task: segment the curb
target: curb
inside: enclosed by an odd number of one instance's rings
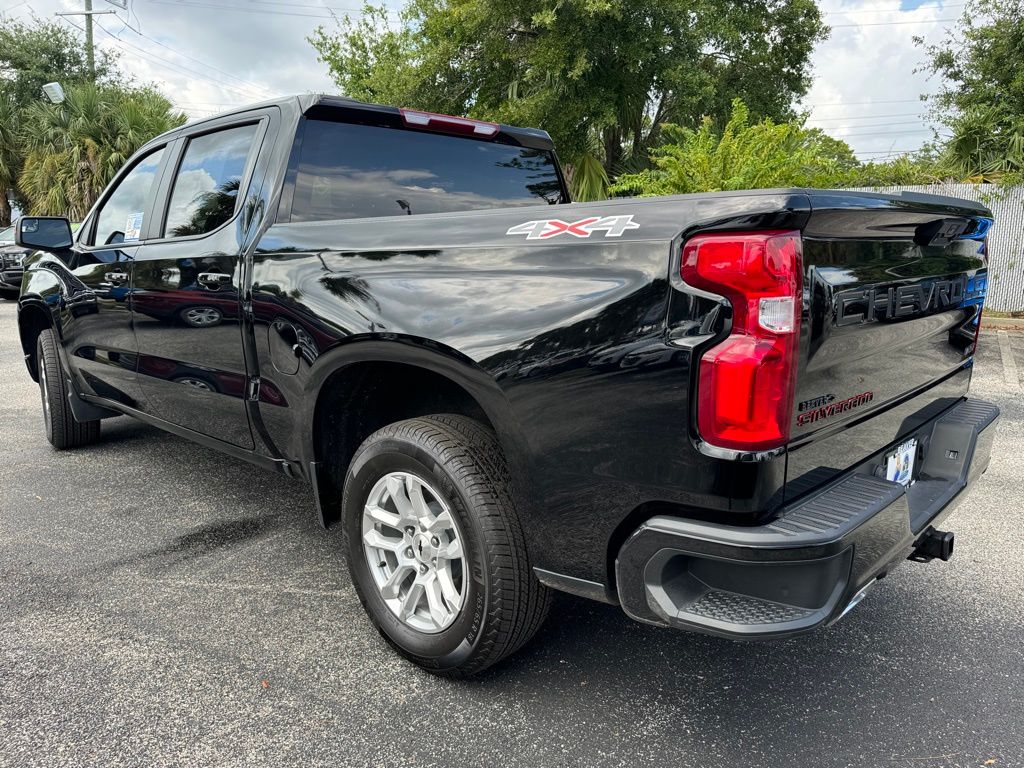
[[[987,318],[983,316],[981,326],[983,331],[1011,331],[1024,332],[1024,318]]]

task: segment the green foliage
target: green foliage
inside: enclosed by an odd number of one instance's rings
[[[82,218],[114,175],[131,155],[148,140],[183,123],[186,116],[173,110],[169,101],[154,90],[84,84],[66,88],[66,101],[58,106],[36,100],[23,111],[19,139],[25,158],[17,186],[27,202],[29,212],[38,215],[66,215],[73,219]]]
[[[943,168],[953,176],[976,182],[1018,183],[1024,173],[1024,37],[1024,0],[970,0],[957,29],[950,31],[940,44],[927,45],[920,37],[915,40],[926,52],[930,60],[926,69],[943,80],[943,90],[933,100],[934,116],[953,133],[944,146],[940,159]]]
[[[76,33],[64,26],[34,19],[31,23],[7,22],[0,30],[0,225],[10,220],[9,198],[31,213],[82,217],[111,178],[133,152],[152,137],[184,122],[184,115],[174,112],[171,103],[151,88],[133,86],[117,67],[115,59],[101,51],[97,52],[95,84],[88,70],[84,50]],[[63,85],[67,98],[64,104],[53,105],[43,99],[40,86],[53,80]]]
[[[36,18],[29,23],[5,19],[0,31],[0,93],[11,99],[19,109],[40,99],[42,84],[58,80],[64,87],[92,80],[88,71],[84,49],[75,32],[62,24],[42,21]],[[108,53],[98,50],[96,60],[97,80],[104,81],[116,76],[116,62]]]
[[[20,172],[21,162],[20,149],[18,145],[16,129],[16,121],[17,109],[13,98],[6,94],[0,92],[0,227],[10,224],[11,210],[8,199],[15,187],[17,178]]]
[[[617,194],[650,195],[798,186],[831,186],[848,175],[857,162],[848,146],[816,129],[805,129],[797,123],[777,123],[768,118],[751,124],[749,109],[738,99],[733,102],[731,117],[721,132],[716,131],[713,121],[707,117],[696,130],[674,125],[664,125],[666,142],[650,152],[653,168],[621,176],[611,188]]]
[[[34,18],[31,23],[6,20],[0,30],[0,227],[9,223],[11,215],[10,202],[24,204],[24,198],[16,184],[21,174],[24,150],[21,144],[25,109],[42,98],[41,87],[48,82],[57,81],[66,87],[90,81],[84,50],[74,32],[63,25]],[[114,59],[101,52],[96,61],[97,77],[108,80],[115,74]]]
[[[922,185],[940,182],[953,177],[945,169],[941,167],[933,156],[926,152],[910,156],[900,156],[886,162],[873,162],[864,164],[852,169],[834,182],[833,186],[850,187],[881,187]]]
[[[663,122],[698,128],[701,114],[723,123],[729,114],[731,97],[742,97],[756,117],[792,118],[791,103],[808,90],[810,53],[827,32],[814,0],[753,0],[743,3],[722,3],[709,0],[410,0],[398,19],[390,21],[385,9],[367,6],[356,21],[347,17],[332,31],[320,28],[310,39],[343,93],[355,98],[544,128],[552,135],[582,192],[593,196],[601,191],[601,175],[594,172],[595,159],[603,166],[604,176],[647,164],[647,151],[658,143]]]

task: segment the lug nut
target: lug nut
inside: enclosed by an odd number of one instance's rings
[[[414,527],[412,526],[407,526],[405,529],[405,533],[410,536],[413,536],[416,532]]]
[[[436,547],[440,544],[438,537],[434,536],[431,540],[432,545]]]
[[[411,547],[407,547],[405,551],[405,556],[411,559],[414,555],[413,549]]]
[[[421,564],[419,568],[420,575],[421,574],[426,574],[428,569],[426,565],[427,564]]]

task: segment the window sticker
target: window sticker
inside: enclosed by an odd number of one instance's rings
[[[140,239],[144,212],[134,212],[128,214],[124,231],[124,242],[135,241]]]

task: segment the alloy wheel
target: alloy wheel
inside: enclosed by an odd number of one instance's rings
[[[372,489],[364,506],[362,521],[363,550],[371,573],[385,604],[404,625],[424,633],[437,633],[449,627],[456,619],[464,603],[467,586],[467,572],[462,536],[449,507],[441,495],[423,479],[407,472],[391,472],[379,479]]]

